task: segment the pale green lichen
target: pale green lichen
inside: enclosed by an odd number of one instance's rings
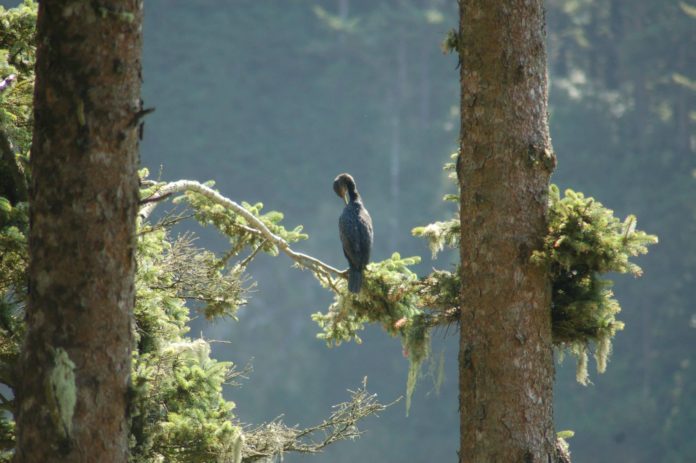
[[[406,416],[409,414],[412,396],[421,370],[421,366],[425,360],[429,357],[430,349],[430,331],[427,326],[423,323],[423,316],[415,316],[405,331],[405,335],[403,339],[404,353],[409,358],[409,368],[407,380],[406,395]]]
[[[455,218],[447,221],[439,221],[420,227],[416,227],[411,230],[414,236],[426,238],[428,241],[428,245],[431,252],[432,259],[436,259],[438,254],[447,246],[452,248],[457,246],[459,242],[459,237],[460,227],[459,220],[456,216]]]
[[[75,365],[65,350],[61,348],[54,349],[53,358],[54,365],[49,374],[47,380],[47,398],[51,408],[51,413],[55,424],[58,428],[63,437],[68,438],[72,433],[72,423],[76,402],[77,391],[74,371]]]
[[[583,347],[579,347],[574,353],[577,357],[576,370],[576,381],[583,385],[587,385],[589,383],[588,362],[588,358],[587,349]]]
[[[234,437],[232,439],[231,447],[231,451],[232,463],[242,463],[242,452],[244,444],[244,436],[240,428],[236,428]]]

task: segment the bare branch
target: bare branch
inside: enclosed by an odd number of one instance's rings
[[[371,415],[376,415],[395,403],[400,399],[387,405],[377,402],[375,394],[368,393],[366,389],[366,380],[364,380],[361,388],[356,391],[349,391],[351,397],[350,401],[335,405],[330,416],[319,424],[303,429],[285,426],[279,418],[244,433],[243,462],[249,463],[281,455],[285,452],[314,453],[320,452],[327,446],[340,440],[353,439],[360,437],[364,431],[358,430],[357,423],[362,419]]]
[[[170,197],[171,195],[172,194],[168,194],[164,195],[161,195],[153,196],[140,200],[140,205],[142,205],[153,202],[157,202],[162,201]]]

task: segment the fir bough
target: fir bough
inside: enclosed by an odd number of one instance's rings
[[[0,6],[0,80],[8,78],[11,74],[15,76],[15,82],[0,93],[0,129],[12,142],[19,155],[26,159],[31,141],[31,131],[33,112],[32,106],[35,56],[35,26],[37,10],[36,2],[25,0],[21,5],[7,10]]]
[[[317,337],[326,341],[330,345],[337,345],[345,341],[362,342],[357,332],[363,329],[365,323],[379,323],[391,335],[399,334],[403,327],[396,323],[401,320],[410,319],[421,313],[417,296],[412,289],[412,284],[418,280],[417,276],[409,267],[420,262],[420,257],[403,258],[395,252],[390,258],[383,261],[369,264],[367,268],[364,289],[358,294],[350,293],[347,289],[347,280],[342,279],[332,283],[335,291],[334,300],[326,314],[316,313],[312,315],[312,319],[317,322],[323,331]],[[328,282],[320,280],[324,286],[328,286]]]
[[[274,256],[278,254],[278,250],[275,244],[266,240],[262,234],[242,216],[198,193],[190,191],[175,200],[175,202],[186,201],[195,212],[196,219],[203,225],[213,225],[230,240],[230,249],[229,254],[235,255],[246,247],[262,251]],[[263,204],[259,202],[254,204],[242,202],[242,207],[259,219],[270,231],[287,242],[292,243],[307,239],[308,235],[302,232],[303,227],[299,225],[290,231],[280,224],[285,215],[277,211],[271,211],[262,214]],[[212,187],[214,183],[209,181],[206,186]]]
[[[542,249],[534,252],[531,258],[540,265],[546,265],[552,288],[552,302],[551,306],[553,345],[562,352],[566,351],[577,357],[577,380],[583,384],[588,382],[588,354],[593,346],[598,372],[605,372],[613,337],[624,326],[616,317],[621,307],[611,291],[612,282],[600,276],[610,272],[641,275],[641,268],[629,259],[648,252],[648,245],[657,243],[657,237],[636,229],[636,217],[630,214],[623,222],[596,200],[569,189],[562,198],[557,186],[550,184],[548,233],[544,239]],[[336,294],[334,302],[326,314],[319,313],[312,315],[323,330],[319,337],[335,344],[352,339],[361,342],[357,332],[363,329],[365,323],[380,323],[389,334],[400,336],[410,363],[407,385],[407,410],[420,367],[429,354],[429,330],[436,326],[459,322],[461,281],[458,267],[452,271],[434,269],[430,274],[419,278],[407,267],[418,260],[405,264],[396,253],[386,261],[369,265],[365,280],[366,289],[356,296],[348,293],[343,282],[333,287]],[[445,247],[458,248],[460,241],[460,220],[458,209],[450,219],[414,228],[413,235],[426,239],[434,259]],[[456,162],[448,162],[444,168],[456,182]],[[448,194],[442,199],[456,203],[458,195]],[[385,271],[392,268],[399,269],[395,274]],[[451,159],[455,161],[459,153],[453,153]]]
[[[183,215],[166,214],[157,224],[146,221],[155,206],[173,194],[163,191],[169,184],[148,179],[147,168],[140,171],[141,203],[137,233],[134,321],[134,345],[128,415],[130,419],[129,460],[134,463],[168,462],[177,463],[222,461],[240,463],[242,459],[274,458],[288,451],[316,453],[334,441],[359,437],[358,421],[386,408],[362,388],[319,425],[303,429],[285,426],[278,422],[245,432],[233,413],[235,404],[223,397],[222,390],[236,375],[230,362],[221,362],[213,359],[208,341],[187,337],[191,309],[198,310],[209,319],[225,316],[234,318],[238,308],[245,304],[249,285],[244,271],[260,250],[277,255],[278,248],[307,237],[299,226],[287,231],[280,223],[284,215],[274,211],[262,213],[262,205],[244,203],[236,209],[222,206],[204,195],[187,190],[178,200],[190,207]],[[0,462],[12,461],[15,445],[15,426],[13,414],[18,406],[14,392],[20,347],[26,327],[24,314],[27,292],[29,210],[26,191],[31,178],[27,163],[32,135],[32,100],[34,80],[35,28],[37,4],[27,0],[20,6],[7,10],[0,6],[0,161],[0,382],[10,393],[0,392]],[[52,412],[68,437],[74,404],[72,365],[66,351],[59,347],[56,351],[56,367],[46,385],[54,404]],[[195,246],[190,233],[173,239],[168,231],[190,211],[202,225],[214,225],[230,239],[230,249],[221,256]]]
[[[419,291],[418,277],[409,267],[420,263],[420,257],[403,258],[396,252],[390,258],[383,261],[369,264],[361,292],[357,294],[347,291],[347,280],[341,280],[334,285],[335,294],[333,302],[326,313],[314,313],[312,318],[323,330],[316,336],[331,345],[337,345],[350,340],[361,342],[358,332],[363,329],[366,323],[378,323],[389,335],[401,337],[404,355],[409,359],[409,370],[407,383],[406,406],[408,412],[411,399],[422,363],[428,356],[430,341],[426,315]],[[320,280],[324,286],[329,286],[328,282]]]
[[[578,357],[577,380],[583,384],[587,383],[587,353],[593,343],[598,372],[604,372],[611,349],[611,341],[617,330],[623,329],[623,323],[615,319],[621,308],[611,291],[612,281],[600,277],[608,272],[629,273],[639,277],[642,273],[641,268],[629,259],[648,252],[648,245],[657,243],[657,237],[636,229],[636,216],[630,215],[622,222],[608,209],[599,202],[567,188],[562,198],[557,185],[551,185],[549,191],[549,230],[544,240],[543,248],[533,254],[532,259],[541,264],[547,265],[552,286],[552,302],[553,340],[556,347],[568,350]]]

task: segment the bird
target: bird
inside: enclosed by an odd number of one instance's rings
[[[348,276],[348,290],[353,293],[359,293],[362,285],[364,270],[369,262],[373,239],[373,231],[372,220],[360,197],[353,177],[345,172],[335,178],[333,185],[334,192],[345,201],[345,206],[339,218],[339,232],[344,254],[349,263]]]

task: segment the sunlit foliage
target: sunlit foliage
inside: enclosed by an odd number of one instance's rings
[[[566,350],[577,357],[577,380],[584,385],[588,382],[587,361],[588,353],[593,345],[598,371],[604,373],[611,349],[611,340],[624,324],[615,318],[621,308],[610,289],[612,280],[599,278],[604,273],[629,273],[640,277],[642,269],[629,259],[648,252],[647,246],[657,242],[657,237],[636,229],[636,217],[631,215],[622,222],[596,200],[568,189],[562,199],[558,187],[552,184],[549,189],[549,230],[542,249],[535,252],[531,258],[540,265],[547,265],[552,288],[552,304],[550,308],[554,346],[562,352]],[[319,337],[335,344],[352,339],[361,342],[358,333],[367,322],[378,323],[390,334],[401,336],[405,354],[411,363],[407,383],[407,408],[422,363],[428,356],[429,330],[437,325],[458,322],[460,280],[458,271],[435,270],[420,279],[407,267],[420,261],[417,257],[402,259],[396,254],[388,260],[371,264],[366,275],[366,290],[355,296],[346,292],[342,285],[337,287],[335,300],[326,314],[314,314],[313,318],[323,330]],[[426,239],[434,257],[446,247],[455,248],[459,246],[460,219],[457,211],[452,218],[412,229],[413,234]],[[451,173],[450,178],[455,180],[454,163],[447,163],[444,168]],[[444,201],[458,201],[457,195],[446,195]]]
[[[577,379],[584,384],[588,382],[586,358],[590,343],[594,343],[598,372],[604,372],[611,347],[611,340],[617,331],[623,329],[623,323],[615,319],[620,307],[611,290],[612,282],[599,276],[608,273],[629,273],[639,277],[642,273],[640,267],[628,259],[648,252],[647,245],[657,243],[657,237],[636,229],[636,216],[630,215],[622,222],[614,216],[613,212],[594,199],[569,189],[561,196],[557,185],[551,185],[549,192],[549,234],[545,237],[543,250],[535,252],[533,259],[548,266],[552,285],[552,315],[554,344],[558,347],[565,348],[579,357]]]
[[[338,440],[353,439],[361,434],[356,421],[383,410],[384,406],[363,388],[352,392],[350,401],[340,404],[338,410],[318,426],[308,428],[288,427],[277,421],[245,432],[233,412],[235,404],[223,397],[223,387],[237,375],[232,362],[222,362],[212,358],[210,341],[189,337],[188,332],[193,309],[210,319],[235,318],[238,309],[246,303],[251,282],[244,272],[259,250],[275,256],[279,250],[256,231],[241,217],[196,193],[187,192],[173,201],[185,205],[185,213],[167,213],[158,221],[139,220],[137,234],[134,322],[134,348],[128,413],[130,418],[130,461],[138,463],[167,461],[172,463],[221,461],[239,463],[244,455],[253,459],[272,458],[287,451],[313,453]],[[25,329],[24,318],[27,290],[28,245],[28,203],[19,190],[28,187],[30,176],[26,163],[30,150],[36,3],[28,2],[7,11],[0,7],[0,78],[14,73],[13,81],[0,94],[0,135],[6,140],[0,172],[0,183],[8,188],[6,197],[0,194],[0,382],[11,391],[15,386],[20,347]],[[191,233],[173,237],[170,228],[192,215],[202,226],[213,225],[230,239],[230,249],[221,256],[195,246],[195,238]],[[15,443],[13,414],[16,406],[14,394],[0,397],[0,461],[11,461]],[[288,231],[280,222],[284,216],[276,210],[261,214],[262,205],[243,203],[243,207],[275,234],[289,243],[306,238],[300,226]],[[158,190],[166,183],[149,180],[147,168],[140,172],[142,202],[146,208],[169,197],[157,198]]]

